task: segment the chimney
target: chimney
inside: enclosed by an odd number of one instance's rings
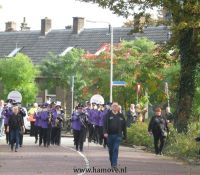
[[[26,18],[24,16],[23,21],[24,22],[22,22],[20,27],[21,29],[21,31],[29,31],[30,29],[30,27],[28,27],[26,22]]]
[[[85,19],[81,17],[73,17],[73,33],[75,34],[79,34],[84,28],[84,21]]]
[[[8,21],[10,22],[6,22],[6,26],[5,31],[7,32],[11,32],[16,31],[16,23],[12,21]]]
[[[43,18],[41,21],[41,35],[44,36],[50,31],[51,27],[51,19],[48,19],[46,16],[44,20]]]

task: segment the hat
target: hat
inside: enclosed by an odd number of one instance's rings
[[[78,103],[77,108],[83,108],[84,106],[85,105],[79,104]]]
[[[49,103],[45,103],[41,106],[44,107],[48,107],[49,105]]]
[[[61,106],[61,102],[59,101],[57,101],[56,104],[56,106]]]

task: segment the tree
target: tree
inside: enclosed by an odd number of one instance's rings
[[[82,56],[84,53],[84,51],[80,49],[73,49],[64,56],[59,57],[53,54],[50,54],[46,61],[40,66],[41,73],[47,80],[47,85],[50,87],[56,87],[56,86],[60,87],[65,90],[69,90],[71,86],[72,76],[76,77],[75,78],[75,92],[74,96],[75,100],[79,100],[79,101],[83,99],[83,95],[82,91],[86,84],[84,78],[85,71],[87,70],[87,67],[83,58],[82,60]]]
[[[5,98],[6,99],[9,92],[13,90],[15,90],[19,91],[22,95],[22,100],[23,104],[31,103],[35,101],[38,89],[37,88],[35,81],[35,79],[37,75],[37,71],[33,64],[32,63],[29,57],[20,53],[15,56],[16,57],[10,58],[4,58],[0,59],[0,81],[3,85],[3,93],[1,94],[1,98]]]
[[[104,8],[108,8],[116,14],[126,17],[130,15],[134,15],[136,8],[140,7],[138,13],[145,13],[147,9],[155,7],[162,8],[168,11],[172,16],[168,19],[171,23],[173,33],[172,40],[179,50],[181,67],[180,72],[179,89],[176,112],[177,116],[177,127],[179,132],[187,131],[188,122],[191,115],[192,109],[193,99],[195,91],[195,86],[196,70],[200,62],[200,9],[200,5],[199,0],[148,0],[144,1],[132,0],[127,1],[123,0],[115,0],[117,1],[109,0],[93,0],[93,2],[97,3]],[[90,0],[82,0],[87,2]]]
[[[179,64],[176,57],[170,55],[158,45],[151,41],[146,38],[139,38],[133,41],[122,41],[121,43],[114,47],[114,80],[121,80],[126,82],[128,84],[124,87],[113,87],[113,99],[120,102],[121,105],[127,109],[130,104],[136,102],[136,92],[135,87],[137,83],[142,83],[142,89],[139,102],[143,99],[145,94],[145,90],[148,91],[150,102],[154,105],[164,101],[167,102],[166,97],[164,93],[164,82],[167,81],[171,84],[173,84],[173,88],[170,86],[171,93],[177,90],[177,86],[174,86],[176,83],[179,77],[177,73],[179,69],[177,68]],[[106,101],[109,100],[110,64],[110,54],[109,50],[101,54],[100,55],[88,60],[90,66],[90,71],[87,72],[87,78],[91,81],[87,81],[88,91],[95,93],[97,92],[103,95]],[[174,81],[171,80],[172,76]]]

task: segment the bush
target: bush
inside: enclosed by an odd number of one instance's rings
[[[200,143],[196,142],[195,139],[198,136],[200,136],[200,123],[198,122],[192,122],[189,126],[188,132],[186,133],[179,133],[175,130],[171,124],[169,125],[170,131],[170,133],[166,140],[166,143],[163,150],[164,154],[176,157],[195,160],[199,159],[198,154],[198,152],[200,148]],[[149,149],[153,150],[153,138],[148,135],[148,123],[135,123],[137,124],[132,124],[130,128],[128,128],[127,135],[128,141],[127,139],[128,144],[139,146],[145,146]]]
[[[195,138],[200,135],[200,123],[194,122],[189,125],[189,129],[187,133],[177,133],[177,132],[171,125],[170,129],[170,133],[167,139],[165,147],[164,152],[165,153],[168,155],[184,158],[187,158],[198,159],[198,153],[200,146],[200,144],[195,141]]]
[[[129,145],[130,144],[138,146],[145,146],[149,148],[152,148],[152,136],[151,138],[148,134],[148,125],[147,123],[139,122],[138,123],[132,124],[130,128],[128,128],[127,133],[127,139],[128,137],[127,141]]]

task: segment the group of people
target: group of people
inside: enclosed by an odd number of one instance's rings
[[[115,168],[117,167],[118,152],[120,143],[122,139],[126,139],[126,121],[120,109],[120,105],[118,105],[118,103],[107,104],[105,105],[93,103],[91,105],[88,101],[85,106],[80,104],[76,106],[76,108],[71,117],[71,126],[73,130],[74,140],[74,144],[77,150],[83,151],[83,144],[86,139],[86,135],[88,138],[88,142],[94,141],[93,142],[104,146],[104,147],[108,146],[110,162],[112,167]]]
[[[35,144],[39,142],[39,146],[44,145],[45,148],[51,145],[60,145],[61,141],[61,130],[63,126],[64,116],[64,112],[61,107],[61,102],[58,101],[56,104],[55,102],[49,103],[45,103],[39,106],[35,102],[33,106],[28,112],[28,119],[31,124],[31,136],[35,136]],[[10,145],[13,152],[15,144],[15,152],[17,152],[19,147],[22,147],[23,143],[23,135],[25,131],[24,122],[24,117],[27,115],[24,108],[20,107],[20,104],[10,99],[6,101],[6,103],[2,100],[0,100],[0,120],[1,124],[0,131],[1,136],[6,135],[6,143]],[[4,127],[4,132],[3,130]]]
[[[127,114],[127,121],[125,118],[121,110],[121,106],[117,102],[106,104],[99,104],[86,102],[86,105],[78,104],[71,116],[71,127],[73,131],[74,140],[74,144],[77,151],[83,151],[84,143],[88,137],[88,142],[92,142],[108,147],[110,161],[112,168],[117,168],[118,152],[120,143],[122,140],[127,138],[127,127],[129,127],[137,121],[143,121],[146,109],[141,110],[137,109],[137,105],[132,104]],[[63,126],[64,118],[64,112],[61,107],[61,101],[56,103],[45,103],[39,106],[35,102],[32,108],[28,111],[29,119],[31,123],[31,130],[30,135],[35,136],[35,144],[39,142],[39,146],[49,147],[51,145],[61,145],[61,130]],[[14,143],[16,153],[18,149],[23,144],[24,120],[25,112],[16,101],[8,100],[6,104],[2,99],[0,102],[0,119],[4,120],[4,125],[7,143],[11,145],[11,150],[14,151]],[[168,123],[172,121],[173,117],[167,107],[166,112],[166,117],[162,117],[161,108],[157,107],[155,110],[155,114],[151,119],[149,123],[148,131],[151,136],[152,134],[154,138],[155,154],[162,154],[162,150],[168,133],[169,132]],[[0,122],[0,134],[3,135],[2,127]]]
[[[29,116],[29,120],[31,123],[31,129],[30,134],[31,136],[35,136],[35,144],[38,143],[38,139],[39,141],[39,146],[43,145],[44,147],[48,147],[51,145],[58,145],[58,147],[61,143],[61,130],[63,126],[64,116],[64,112],[61,107],[61,102],[57,101],[55,104],[55,102],[49,103],[45,103],[39,106],[35,102],[33,106],[28,112]]]

